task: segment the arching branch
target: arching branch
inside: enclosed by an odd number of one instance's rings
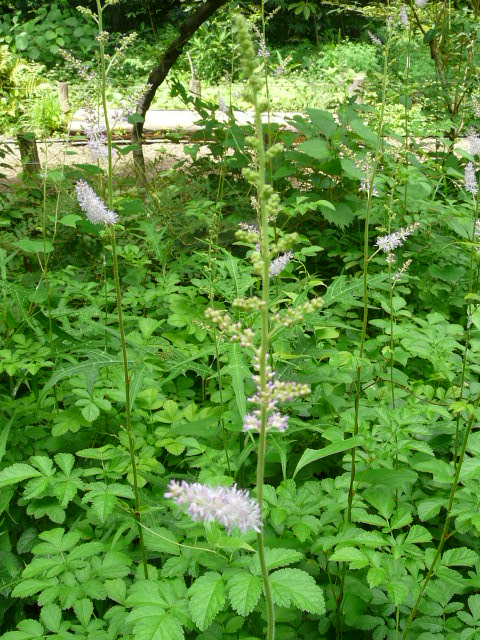
[[[205,21],[209,19],[219,8],[227,4],[230,0],[207,0],[179,26],[179,36],[168,46],[159,63],[150,71],[148,79],[149,88],[139,101],[135,112],[144,118],[152,102],[156,92],[181,54],[185,45]],[[145,173],[144,158],[141,144],[144,122],[134,124],[130,140],[139,147],[134,153],[135,166],[140,177],[144,179]]]

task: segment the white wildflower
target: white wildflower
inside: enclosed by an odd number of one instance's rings
[[[220,486],[213,487],[197,483],[189,484],[185,481],[179,482],[172,480],[164,497],[173,499],[177,505],[186,505],[189,516],[195,521],[202,521],[206,523],[214,521],[226,527],[229,533],[236,528],[244,532],[251,530],[260,532],[262,527],[261,512],[257,501],[251,498],[246,490],[238,489],[236,485],[229,487]]]
[[[425,8],[425,7],[427,4],[428,0],[415,0],[415,3],[418,8]]]
[[[478,186],[474,166],[472,162],[468,162],[465,168],[465,190],[475,195],[478,193]]]
[[[474,128],[472,127],[469,131],[467,139],[469,143],[470,147],[470,153],[473,155],[480,155],[480,138]]]
[[[374,44],[378,46],[382,46],[383,43],[382,42],[378,37],[369,30],[368,29],[368,34],[373,44]]]
[[[108,209],[103,201],[85,181],[79,180],[76,184],[76,189],[77,199],[81,208],[92,223],[99,224],[103,223],[109,225],[116,223],[118,219],[117,213]]]
[[[270,264],[269,271],[270,276],[278,276],[284,269],[289,261],[293,259],[293,255],[292,251],[289,251],[283,254],[272,260]]]
[[[407,29],[409,26],[409,20],[407,12],[405,5],[402,5],[400,9],[400,15],[399,13],[400,20],[403,26]]]
[[[408,236],[412,234],[418,227],[419,223],[417,222],[410,225],[405,229],[400,229],[400,231],[384,236],[377,238],[376,244],[380,250],[386,253],[390,253],[394,252],[396,248],[400,247]]]

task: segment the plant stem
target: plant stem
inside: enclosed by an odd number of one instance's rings
[[[264,193],[265,181],[265,168],[266,164],[261,113],[255,93],[255,124],[257,137],[258,169],[258,199],[260,206],[261,240],[263,264],[262,281],[262,304],[260,312],[261,316],[261,343],[259,351],[259,368],[260,386],[262,397],[267,397],[267,364],[269,341],[269,278],[270,254],[268,236],[268,218]],[[275,613],[272,593],[266,564],[263,533],[257,533],[258,550],[267,608],[267,640],[275,640]],[[257,497],[261,510],[263,499],[264,472],[266,449],[267,421],[267,407],[264,400],[261,406],[261,427],[259,436],[256,480],[257,490]]]
[[[361,382],[362,370],[362,360],[364,352],[368,320],[368,272],[369,250],[369,230],[370,216],[375,177],[379,162],[382,138],[383,124],[385,108],[388,65],[389,39],[388,38],[385,46],[382,91],[382,100],[377,132],[376,148],[374,161],[370,176],[367,199],[364,233],[363,260],[363,313],[361,335],[359,350],[359,361],[356,371],[356,390],[354,404],[354,425],[353,436],[358,435],[359,427],[359,409],[362,390]],[[354,490],[354,486],[356,467],[356,447],[351,449],[351,468],[346,519],[347,524],[351,522],[351,518]],[[342,608],[346,574],[346,564],[343,568],[339,592],[337,599],[337,639],[341,638],[341,612]]]
[[[436,564],[442,552],[444,546],[449,536],[448,531],[451,518],[451,512],[462,466],[471,429],[475,418],[475,414],[480,402],[480,393],[478,395],[471,410],[471,414],[466,428],[463,440],[462,447],[452,483],[444,524],[438,545],[431,563],[420,589],[402,635],[401,640],[406,640],[409,628],[414,619],[426,588],[434,572]]]
[[[123,320],[121,300],[121,294],[116,245],[116,240],[114,227],[112,224],[110,233],[112,246],[113,264],[118,316],[123,362],[125,388],[126,422],[126,429],[128,437],[130,455],[132,470],[135,501],[135,508],[134,515],[137,525],[141,552],[145,578],[148,579],[148,570],[146,552],[144,541],[143,531],[140,520],[140,502],[134,440],[131,423],[130,396],[130,380],[128,366],[128,361]]]
[[[134,516],[136,520],[145,579],[149,578],[145,544],[140,519],[140,501],[134,442],[131,420],[130,391],[130,382],[127,352],[123,320],[121,294],[115,231],[113,224],[110,233],[116,294],[117,310],[123,362],[125,390],[126,429],[128,437],[129,451],[132,469],[135,505]],[[106,93],[106,71],[103,32],[103,11],[100,0],[96,0],[98,16],[99,42],[101,74],[101,94],[108,148],[107,199],[109,208],[113,209],[113,184],[111,131],[108,117]]]

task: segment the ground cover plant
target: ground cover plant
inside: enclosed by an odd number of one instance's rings
[[[141,180],[115,172],[115,159],[134,150],[117,144],[112,133],[126,120],[136,121],[133,102],[107,118],[115,84],[128,58],[129,39],[110,39],[104,27],[119,1],[98,2],[82,14],[87,33],[97,32],[95,57],[74,63],[83,82],[77,94],[90,114],[86,131],[92,162],[42,167],[41,172],[1,180],[0,309],[0,629],[5,640],[67,639],[214,640],[308,639],[469,640],[480,635],[479,478],[480,352],[478,173],[480,137],[474,127],[479,111],[474,89],[477,3],[413,2],[361,14],[370,21],[370,43],[358,54],[371,78],[372,101],[358,100],[358,91],[339,95],[335,110],[310,106],[285,129],[268,122],[271,57],[264,34],[270,19],[267,2],[255,16],[228,5],[241,101],[251,114],[251,126],[239,127],[229,104],[196,101],[201,126],[185,147],[185,160]],[[424,46],[429,54],[423,73],[433,73],[420,94],[421,72],[405,62]],[[420,100],[426,109],[436,139],[425,142],[415,108]],[[290,12],[309,19],[316,3],[296,1]],[[355,60],[351,41],[343,41],[340,58],[350,55]],[[1,167],[9,165],[9,146],[0,146]],[[397,118],[391,118],[394,91],[401,97]],[[176,91],[190,105],[193,99],[177,80]],[[468,145],[453,147],[463,130]]]

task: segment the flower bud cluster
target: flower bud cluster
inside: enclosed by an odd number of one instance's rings
[[[237,298],[233,300],[232,305],[234,307],[247,312],[258,311],[265,307],[265,302],[258,297],[254,296],[249,298]]]
[[[392,275],[392,282],[394,286],[398,281],[399,281],[401,277],[406,271],[409,267],[412,261],[413,260],[409,259]]]
[[[289,308],[284,311],[285,312],[272,314],[272,323],[285,328],[292,326],[303,321],[305,314],[313,313],[321,307],[323,303],[322,298],[314,298],[294,308]]]
[[[261,431],[262,417],[262,407],[266,415],[266,430],[275,429],[279,431],[285,431],[288,427],[288,415],[282,415],[278,409],[278,405],[285,402],[304,397],[310,393],[310,386],[306,384],[294,382],[286,382],[277,380],[273,371],[267,362],[265,366],[266,372],[266,384],[262,390],[260,371],[260,358],[258,349],[255,354],[254,363],[254,367],[257,372],[253,377],[255,383],[257,388],[256,393],[247,400],[261,407],[244,416],[243,431]]]
[[[250,497],[246,490],[238,489],[236,485],[229,487],[220,486],[214,487],[197,483],[189,484],[185,481],[179,482],[172,480],[168,486],[168,491],[164,494],[166,498],[173,499],[178,506],[187,505],[187,512],[193,521],[216,522],[224,526],[230,534],[236,527],[244,533],[249,530],[260,532],[262,527],[261,511],[258,502]]]
[[[209,307],[205,311],[205,317],[218,327],[218,329],[229,336],[232,342],[238,342],[243,347],[253,348],[254,344],[255,333],[252,329],[243,327],[240,321],[233,322],[229,314],[223,311]]]

